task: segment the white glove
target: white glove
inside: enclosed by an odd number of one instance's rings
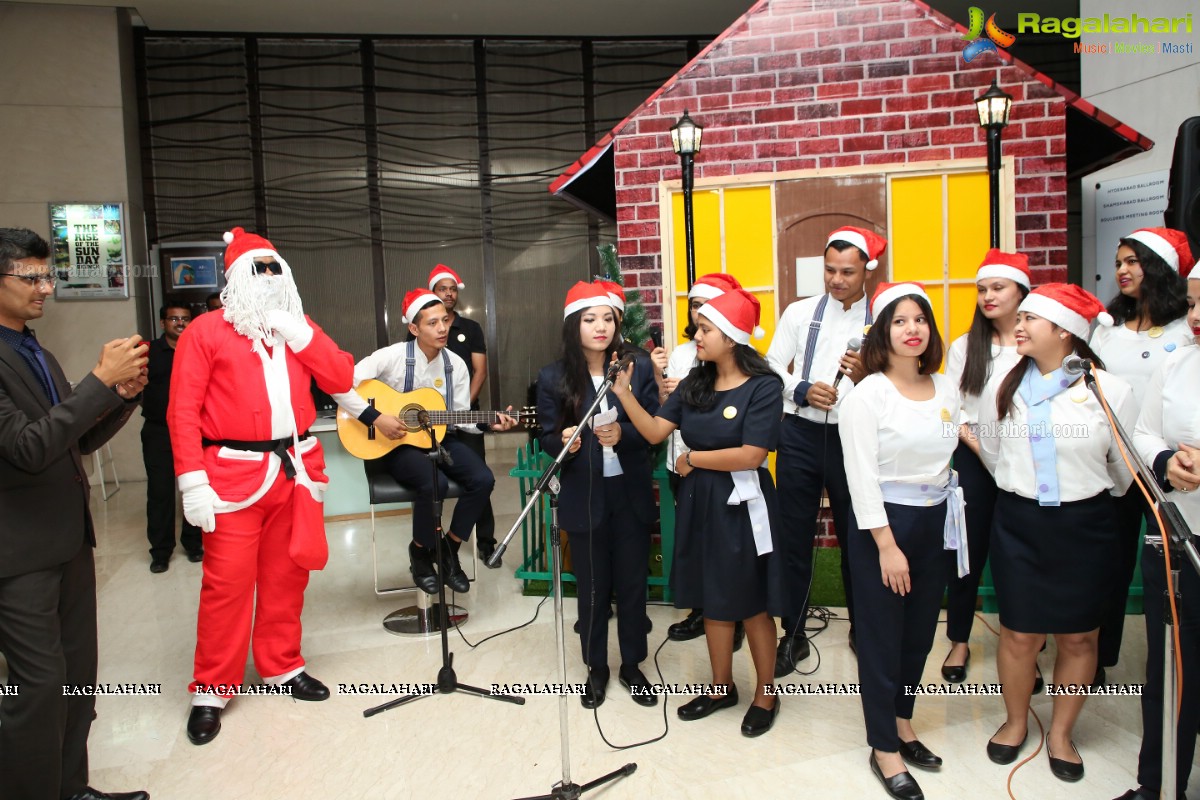
[[[206,533],[212,533],[215,529],[215,505],[220,502],[220,498],[207,482],[182,490],[182,503],[185,519],[190,523],[200,528]]]
[[[313,330],[303,317],[298,318],[284,311],[278,309],[274,309],[267,312],[266,321],[273,328],[277,334],[285,340],[293,351],[298,353],[307,347],[313,336]]]

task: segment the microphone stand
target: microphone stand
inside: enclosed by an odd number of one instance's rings
[[[1174,588],[1176,605],[1183,603],[1179,589],[1181,565],[1185,556],[1196,572],[1200,575],[1200,556],[1192,540],[1193,533],[1173,502],[1167,500],[1153,473],[1132,445],[1131,438],[1113,413],[1111,419],[1122,446],[1157,505],[1165,529],[1160,536],[1146,535],[1146,541],[1159,552],[1169,550],[1172,565],[1170,586]],[[1172,800],[1176,797],[1177,727],[1176,697],[1178,690],[1178,678],[1175,668],[1175,642],[1172,629],[1177,623],[1173,616],[1170,596],[1165,593],[1162,599],[1164,627],[1161,772],[1161,797]],[[1083,372],[1085,383],[1103,407],[1108,407],[1099,391],[1090,365],[1084,365]]]
[[[551,514],[550,536],[552,567],[556,647],[561,685],[567,685],[567,675],[562,594],[562,559],[560,530],[558,524],[558,495],[561,488],[558,475],[572,445],[580,436],[584,427],[582,422],[566,443],[558,456],[544,471],[530,491],[530,497],[508,534],[498,545],[488,561],[489,565],[499,562],[509,543],[542,496],[548,491]],[[635,772],[638,766],[631,762],[616,770],[580,786],[571,781],[567,698],[565,693],[559,692],[559,722],[562,769],[562,780],[552,786],[550,793],[520,800],[577,800],[584,792]],[[583,420],[590,420],[613,384],[617,371],[611,369],[597,391],[595,399],[583,416]]]
[[[449,462],[449,456],[438,442],[435,430],[430,424],[427,412],[423,411],[418,414],[418,421],[431,438],[431,450],[427,453],[432,471],[432,505],[435,528],[435,555],[438,565],[438,597],[439,629],[441,642],[442,664],[437,676],[436,689],[439,693],[448,694],[458,691],[482,697],[524,706],[525,697],[498,694],[473,686],[459,683],[453,665],[453,654],[449,652],[448,637],[449,624],[445,590],[443,550],[443,545],[442,512],[442,501],[439,490],[440,475],[438,467],[444,460]],[[368,717],[430,695],[424,692],[414,692],[363,711],[363,716]]]

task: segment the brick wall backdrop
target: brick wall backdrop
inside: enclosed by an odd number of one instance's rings
[[[973,101],[995,79],[1014,99],[1009,126],[1004,130],[1003,153],[1015,157],[1015,207],[1018,250],[1029,255],[1035,282],[1066,281],[1065,99],[1032,75],[988,53],[965,65],[960,54],[966,43],[952,23],[911,0],[762,0],[629,120],[614,137],[619,254],[626,283],[641,289],[652,318],[661,315],[662,296],[658,181],[679,179],[679,161],[672,151],[668,131],[685,109],[705,128],[702,149],[695,162],[697,178],[820,168],[901,163],[986,156],[985,137]]]

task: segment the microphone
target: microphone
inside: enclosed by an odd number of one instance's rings
[[[1063,359],[1062,368],[1065,374],[1069,376],[1077,376],[1091,371],[1093,367],[1093,363],[1091,359],[1083,358],[1073,354]]]
[[[628,353],[620,358],[617,362],[613,363],[610,367],[607,374],[607,380],[615,382],[619,374],[629,367],[636,360],[636,355],[632,353]]]
[[[856,352],[860,350],[862,343],[861,337],[852,337],[847,344],[847,353]],[[844,373],[839,371],[832,383],[832,387],[836,389],[840,381],[843,377]]]

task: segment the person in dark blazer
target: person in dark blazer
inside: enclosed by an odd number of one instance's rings
[[[63,686],[94,687],[97,676],[96,587],[93,551],[97,541],[89,508],[89,481],[81,459],[106,443],[132,415],[144,385],[147,350],[137,336],[111,341],[102,348],[99,363],[72,388],[55,358],[40,346],[26,323],[39,318],[55,283],[46,241],[26,229],[0,228],[0,520],[0,649],[8,662],[10,692],[0,698],[0,797],[24,800],[97,799],[146,800],[146,792],[107,794],[88,787],[87,741],[96,702],[91,692],[68,696]]]
[[[621,661],[620,679],[640,705],[654,705],[657,701],[638,665],[647,657],[646,599],[650,528],[655,515],[648,442],[639,434],[616,399],[606,400],[597,413],[616,410],[615,421],[594,425],[580,417],[591,405],[618,346],[616,316],[607,293],[603,287],[580,282],[568,293],[564,310],[563,358],[541,369],[538,379],[538,416],[543,450],[556,458],[578,425],[585,427],[562,468],[558,525],[570,535],[572,569],[576,579],[582,655],[590,673],[580,702],[589,709],[603,703],[609,678],[607,607],[615,589]],[[658,391],[649,359],[635,361],[633,388],[642,406],[654,414],[658,408]]]

